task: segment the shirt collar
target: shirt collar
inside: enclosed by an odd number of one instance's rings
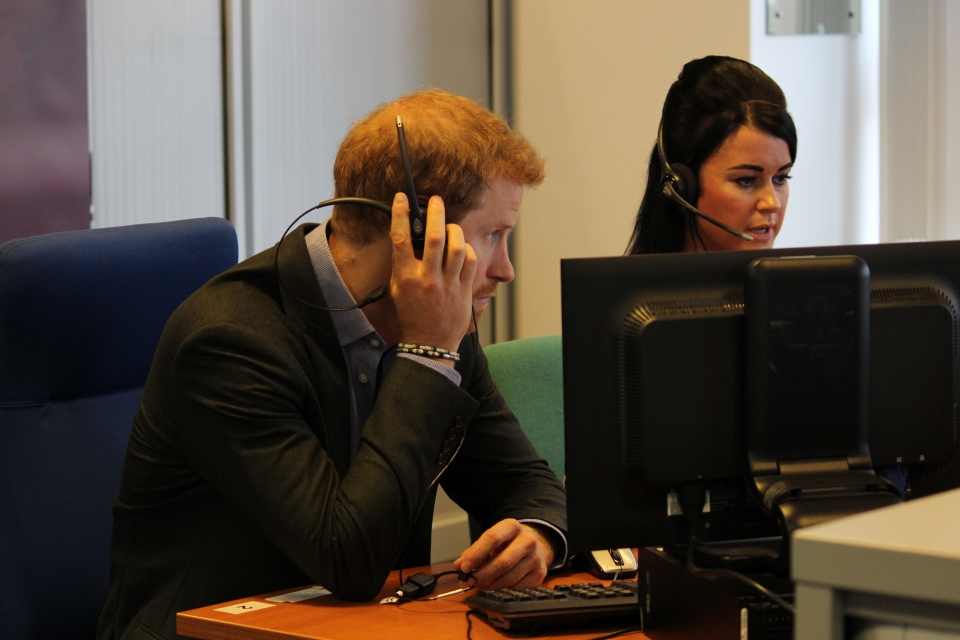
[[[350,307],[356,304],[332,258],[327,237],[329,219],[306,234],[305,240],[311,263],[327,306],[334,308]],[[352,309],[348,311],[337,311],[330,314],[341,347],[345,346],[376,333],[371,323],[360,309]]]

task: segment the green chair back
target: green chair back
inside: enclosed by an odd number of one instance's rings
[[[484,348],[493,379],[500,389],[508,404],[516,415],[525,433],[559,478],[564,478],[564,428],[561,335],[540,336],[493,344]]]

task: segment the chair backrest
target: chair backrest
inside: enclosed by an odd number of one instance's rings
[[[563,387],[561,335],[546,336],[520,339],[490,345],[484,349],[493,379],[500,389],[508,404],[516,415],[525,433],[560,479],[564,477],[564,432]]]
[[[112,510],[132,421],[161,332],[172,310],[207,280],[238,262],[237,235],[225,219],[206,218],[57,233],[14,240],[0,244],[0,638],[91,637],[107,594]]]

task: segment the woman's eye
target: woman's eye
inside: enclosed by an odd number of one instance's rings
[[[755,176],[745,176],[734,179],[735,183],[742,187],[748,187],[752,186],[755,182]]]
[[[785,174],[780,174],[774,177],[774,183],[779,186],[785,185],[792,176]]]

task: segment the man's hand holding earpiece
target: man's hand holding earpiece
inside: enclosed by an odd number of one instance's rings
[[[499,522],[483,533],[474,544],[464,551],[454,563],[455,570],[473,574],[477,581],[477,588],[492,589],[536,586],[541,584],[554,560],[553,547],[539,530],[532,526],[513,519],[506,519]]]
[[[390,295],[396,310],[400,342],[419,344],[455,351],[470,327],[474,276],[478,265],[474,249],[465,241],[461,226],[454,224],[446,224],[444,207],[441,197],[433,196],[429,200],[422,260],[416,258],[411,239],[408,201],[404,194],[398,193],[395,197],[392,208],[391,237],[393,249],[393,266],[390,284]],[[452,366],[452,361],[440,360]]]

